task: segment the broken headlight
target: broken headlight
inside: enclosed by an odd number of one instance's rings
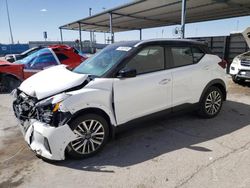
[[[46,123],[47,124],[51,124],[51,123],[53,116],[53,108],[52,101],[53,99],[51,98],[46,100],[40,101],[40,102],[36,104],[37,118],[39,120],[42,122]]]
[[[70,117],[71,117],[71,113],[69,112],[63,112],[59,110],[60,106],[60,103],[66,98],[63,98],[60,100],[59,101],[52,97],[53,98],[46,99],[41,101],[36,104],[37,115],[37,119],[40,121],[55,127],[65,124]]]

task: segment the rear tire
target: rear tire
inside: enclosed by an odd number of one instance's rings
[[[86,114],[81,116],[80,116],[73,120],[70,124],[71,128],[78,137],[78,138],[70,142],[66,149],[67,154],[70,158],[79,159],[87,158],[92,156],[99,152],[107,142],[109,135],[109,129],[108,122],[102,116],[95,114]]]
[[[206,118],[212,118],[216,116],[217,116],[221,109],[223,104],[223,98],[224,98],[222,93],[220,89],[214,86],[213,86],[208,89],[200,102],[199,110],[198,113],[201,117]]]

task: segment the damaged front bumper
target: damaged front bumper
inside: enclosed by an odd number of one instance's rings
[[[33,151],[38,155],[50,160],[64,160],[65,158],[65,150],[67,146],[71,141],[76,139],[77,136],[76,136],[67,124],[57,127],[53,127],[34,119],[30,119],[29,121],[23,122],[25,123],[19,125],[24,136],[25,140]]]
[[[13,95],[15,99],[13,103],[13,110],[15,115],[19,122],[19,126],[24,136],[25,140],[33,151],[38,155],[51,160],[61,160],[65,159],[65,150],[68,144],[77,137],[73,132],[67,123],[71,117],[71,113],[67,111],[63,112],[59,110],[60,102],[56,101],[53,105],[52,101],[57,99],[62,100],[69,95],[63,94],[50,98],[39,101],[35,98],[28,95],[20,91],[16,90]]]

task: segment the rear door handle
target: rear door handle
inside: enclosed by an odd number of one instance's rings
[[[164,79],[159,82],[160,85],[164,85],[171,81],[171,79],[169,77],[168,79]]]

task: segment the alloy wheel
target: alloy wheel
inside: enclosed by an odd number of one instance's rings
[[[105,132],[104,127],[99,121],[95,120],[91,119],[93,120],[86,120],[82,122],[75,128],[73,132],[77,135],[77,137],[73,142],[72,140],[71,144],[73,150],[80,154],[89,154],[97,150],[102,144],[104,140],[105,136]]]
[[[210,93],[209,94],[206,99],[205,104],[205,108],[206,112],[210,115],[213,115],[217,113],[220,109],[222,103],[222,99],[221,94],[217,91],[215,90]]]

